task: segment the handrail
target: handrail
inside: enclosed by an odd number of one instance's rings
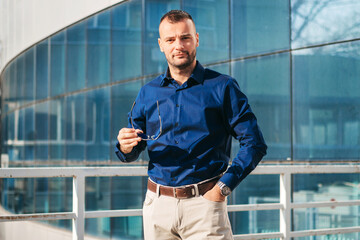
[[[147,168],[143,166],[131,167],[125,166],[120,167],[67,167],[17,168],[0,168],[0,178],[40,178],[73,177],[73,212],[49,213],[27,214],[15,214],[4,216],[0,216],[0,222],[50,220],[69,219],[73,219],[73,239],[84,240],[84,230],[85,218],[117,217],[132,216],[142,216],[142,209],[113,210],[91,211],[85,211],[85,177],[140,176],[147,176]],[[301,203],[291,203],[291,175],[296,174],[311,174],[360,173],[360,164],[352,164],[348,165],[260,165],[250,174],[261,175],[280,175],[280,203],[260,204],[228,205],[228,212],[267,210],[280,210],[280,232],[249,234],[234,235],[234,239],[259,239],[280,238],[286,240],[295,237],[299,237],[332,234],[339,234],[356,232],[360,232],[360,226],[342,228],[320,229],[300,231],[291,231],[291,210],[297,208],[333,207],[340,206],[356,206],[360,205],[360,200]]]

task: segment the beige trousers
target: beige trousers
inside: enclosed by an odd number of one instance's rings
[[[207,239],[220,240],[232,240],[233,238],[227,210],[226,202],[213,202],[206,199],[201,196],[185,199],[178,199],[166,196],[160,196],[148,190],[146,196],[143,207],[143,212],[144,232],[145,240],[203,240]]]

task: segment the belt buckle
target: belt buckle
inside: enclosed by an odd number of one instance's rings
[[[173,190],[173,196],[178,199],[186,199],[191,197],[195,197],[196,195],[195,186],[191,185],[190,186],[174,187]],[[191,188],[191,196],[177,196],[176,191],[178,189],[185,189],[187,188]]]

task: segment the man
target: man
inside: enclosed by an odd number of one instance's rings
[[[191,16],[184,11],[172,10],[163,16],[160,22],[158,43],[161,51],[165,54],[168,64],[167,72],[148,83],[140,90],[129,115],[129,126],[120,130],[117,139],[116,153],[121,161],[128,162],[135,161],[147,145],[150,160],[148,170],[148,189],[143,208],[144,230],[145,239],[157,240],[172,239],[200,240],[205,239],[233,239],[227,212],[226,197],[256,166],[266,153],[266,146],[254,115],[251,110],[246,97],[239,89],[237,82],[230,77],[205,68],[196,60],[196,49],[199,45],[199,37]],[[240,150],[228,169],[232,136],[240,141]]]

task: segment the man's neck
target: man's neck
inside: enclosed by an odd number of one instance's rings
[[[182,69],[176,68],[170,65],[169,66],[170,73],[172,78],[180,85],[184,84],[186,82],[193,72],[196,66],[196,61],[194,61],[190,66],[184,69]]]

